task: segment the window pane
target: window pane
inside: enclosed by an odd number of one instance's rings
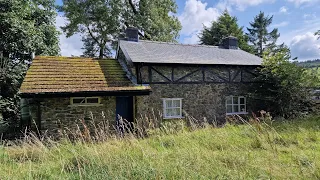
[[[72,99],[73,103],[74,104],[78,104],[85,103],[85,98],[74,98]]]
[[[246,110],[245,105],[240,105],[240,112],[246,112]]]
[[[227,113],[232,113],[232,105],[227,105]]]
[[[233,104],[238,104],[238,97],[233,97]]]
[[[165,102],[166,104],[167,109],[168,108],[172,107],[172,100],[166,100]]]
[[[180,108],[176,108],[172,109],[173,113],[172,116],[180,116],[180,110],[181,112]]]
[[[232,104],[232,97],[228,96],[227,98],[226,96],[226,103],[228,104]]]
[[[240,100],[240,104],[245,104],[245,98],[241,97]]]
[[[173,116],[172,113],[173,115],[173,110],[171,109],[166,109],[166,112],[165,117],[169,117]]]
[[[180,107],[180,100],[173,100],[173,106],[171,107]]]
[[[91,103],[95,104],[99,103],[99,99],[97,98],[87,98],[87,103]]]
[[[233,112],[239,112],[239,105],[233,105]]]

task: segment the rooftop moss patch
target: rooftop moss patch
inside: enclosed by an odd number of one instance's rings
[[[115,91],[138,90],[145,90],[150,88],[148,87],[135,85],[127,78],[126,73],[122,68],[116,59],[96,59],[90,58],[68,57],[39,56],[34,59],[28,71],[20,89],[20,93],[35,93],[70,92],[93,91]]]

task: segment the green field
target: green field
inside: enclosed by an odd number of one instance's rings
[[[130,137],[123,139],[110,139],[103,142],[71,143],[67,141],[53,142],[43,142],[35,140],[32,144],[29,140],[20,146],[5,146],[0,148],[0,179],[320,179],[320,117],[310,117],[296,120],[274,123],[270,125],[263,123],[254,123],[243,125],[232,125],[228,124],[222,128],[207,127],[191,131],[186,128],[176,133],[168,133],[168,129],[155,133],[152,137],[141,139]]]

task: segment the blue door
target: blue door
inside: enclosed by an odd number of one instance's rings
[[[134,119],[133,116],[133,97],[131,96],[123,96],[119,97],[116,97],[116,115],[117,125],[119,122],[119,116],[120,116],[127,121],[131,123],[132,123]]]

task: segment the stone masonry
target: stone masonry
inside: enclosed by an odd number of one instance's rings
[[[214,75],[206,72],[205,77],[205,81],[215,81],[219,83],[210,83],[202,82],[202,72],[200,71],[189,76],[183,79],[184,83],[181,84],[168,82],[168,79],[172,79],[172,66],[151,66],[164,75],[167,79],[160,75],[156,71],[149,72],[147,66],[143,66],[140,70],[141,78],[141,82],[149,84],[152,89],[152,93],[148,96],[137,97],[137,112],[138,116],[144,116],[151,113],[158,114],[163,114],[163,103],[162,98],[183,98],[182,102],[183,116],[185,117],[190,116],[199,121],[206,119],[209,123],[216,122],[219,124],[225,123],[226,111],[226,107],[225,102],[226,96],[247,96],[247,110],[250,111],[249,99],[246,92],[247,92],[248,84],[242,83],[240,81],[251,81],[253,76],[247,73],[241,72],[242,78],[241,80],[238,72],[239,67],[234,67],[230,69],[230,75],[233,79],[233,83],[223,82],[221,79]],[[187,75],[189,73],[195,71],[198,67],[179,65],[175,65],[174,72],[173,81]],[[217,66],[215,67],[207,67],[216,74],[227,79],[229,74],[226,67]],[[199,82],[193,84],[187,82]],[[150,77],[153,79],[149,82]],[[254,68],[249,69],[253,70]]]
[[[91,124],[99,125],[102,123],[109,126],[112,130],[115,124],[116,112],[116,97],[101,97],[101,105],[93,106],[84,106],[70,105],[70,98],[47,98],[41,100],[41,131],[49,131],[49,134],[53,134],[58,132],[58,130],[62,130],[66,128],[70,129],[72,131],[76,129],[84,123],[87,125],[93,125]],[[37,108],[34,106],[31,107],[32,125],[33,129],[35,129],[35,125],[37,121]]]

